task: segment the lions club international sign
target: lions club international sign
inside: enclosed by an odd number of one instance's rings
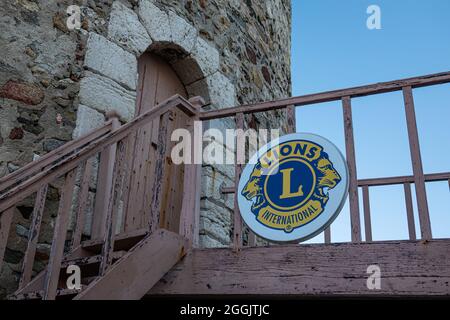
[[[253,232],[263,238],[274,241],[304,241],[316,235],[326,228],[338,215],[344,204],[348,190],[348,172],[345,160],[336,146],[326,139],[317,135],[305,133],[295,133],[280,137],[261,148],[250,160],[243,170],[239,183],[238,194],[238,203],[241,214],[245,222]]]

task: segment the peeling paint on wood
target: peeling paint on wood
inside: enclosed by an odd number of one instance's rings
[[[357,244],[353,243],[304,245],[289,245],[266,247],[242,248],[238,255],[228,248],[212,249],[196,249],[185,257],[185,259],[175,266],[148,294],[266,294],[277,295],[281,294],[326,296],[331,295],[379,295],[383,296],[398,295],[450,295],[450,240],[433,240],[425,243],[421,242],[401,241],[365,243]],[[377,264],[381,270],[381,290],[369,290],[366,285],[367,277],[367,266]]]

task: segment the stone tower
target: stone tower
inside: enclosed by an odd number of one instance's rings
[[[205,109],[214,109],[287,97],[291,95],[290,74],[290,43],[291,9],[289,0],[114,0],[95,1],[91,0],[5,0],[0,3],[0,134],[0,176],[4,176],[44,154],[104,123],[106,112],[111,109],[117,110],[123,123],[134,117],[138,79],[137,60],[144,52],[153,52],[169,63],[179,78],[189,96],[203,96],[206,102]],[[200,246],[214,247],[230,245],[234,195],[220,194],[220,187],[233,185],[234,170],[232,166],[216,166],[204,165],[202,172]],[[0,278],[0,298],[12,292],[16,286],[30,221],[31,203],[25,203],[17,209],[22,213],[14,217],[15,228],[11,233]],[[48,256],[54,208],[50,207],[44,218],[41,237],[38,244],[36,270],[43,266]],[[246,118],[249,127],[282,128],[284,115],[280,112],[270,112]],[[71,30],[66,23],[69,16],[67,10],[70,5],[76,5],[80,10],[80,28]],[[221,129],[234,127],[233,119],[227,119],[210,121],[209,126]],[[58,186],[50,186],[49,197],[58,197]]]

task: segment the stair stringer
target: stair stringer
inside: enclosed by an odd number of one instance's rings
[[[117,262],[110,267],[105,274],[92,282],[80,293],[73,300],[117,300],[121,299],[126,300],[140,299],[179,261],[185,256],[188,243],[187,239],[178,234],[163,229],[159,229],[142,240]]]
[[[11,295],[10,295],[8,299],[15,296],[24,295],[34,292],[38,291],[43,290],[45,278],[47,270],[47,267],[41,271],[23,288],[18,290]],[[65,259],[78,258],[88,256],[87,252],[84,252],[82,246],[80,245],[71,252],[66,255]]]

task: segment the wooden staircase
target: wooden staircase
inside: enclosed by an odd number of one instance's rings
[[[139,299],[144,296],[163,275],[167,272],[185,255],[188,244],[187,240],[181,236],[163,229],[159,229],[151,235],[146,233],[130,235],[123,235],[115,240],[112,263],[107,272],[101,276],[99,272],[102,259],[100,244],[89,241],[83,242],[78,250],[67,255],[62,261],[59,274],[58,285],[56,292],[55,299],[73,299],[77,300],[90,299]],[[41,299],[45,298],[44,281],[48,270],[46,269],[36,276],[27,286],[7,298],[14,300],[30,300]],[[81,268],[81,290],[73,289],[67,289],[67,277],[66,270],[69,265],[75,265]]]
[[[21,276],[17,291],[7,298],[15,300],[56,299],[140,299],[191,249],[195,240],[196,198],[199,194],[196,181],[198,167],[194,165],[184,165],[184,183],[191,187],[176,191],[183,195],[181,209],[177,214],[178,226],[165,224],[165,207],[161,206],[165,183],[170,183],[170,179],[164,180],[164,172],[170,150],[167,146],[170,142],[170,115],[182,113],[187,128],[193,128],[192,123],[202,102],[202,98],[194,98],[189,101],[176,94],[123,126],[114,113],[108,114],[105,125],[78,139],[72,141],[18,170],[0,179],[0,268],[2,262],[13,217],[17,206],[25,199],[32,197],[34,203],[27,245],[23,261]],[[136,229],[136,222],[131,228],[126,222],[126,214],[137,215],[123,209],[129,199],[130,181],[129,177],[136,166],[143,166],[154,160],[154,171],[149,175],[146,196],[151,200],[150,204],[145,211],[146,218]],[[59,185],[59,205],[53,229],[53,238],[48,263],[44,270],[32,277],[37,245],[49,187]],[[136,161],[137,145],[141,134],[146,133],[141,130],[151,125],[158,121],[158,144],[156,148],[157,159],[140,158]],[[95,202],[92,214],[90,239],[82,240],[87,217],[89,192],[96,161],[98,163]],[[80,271],[81,288],[73,289],[67,283],[69,275],[67,269],[70,265],[78,266]],[[73,230],[68,231],[70,217],[75,221]],[[122,219],[118,214],[122,209]]]

